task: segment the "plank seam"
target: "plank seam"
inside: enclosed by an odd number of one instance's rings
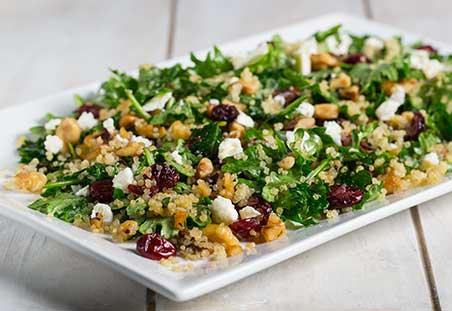
[[[418,208],[417,206],[411,209],[410,211],[416,234],[416,238],[420,251],[422,264],[424,269],[424,271],[429,289],[429,292],[433,311],[441,311],[442,309],[437,289],[437,287],[430,257],[421,220]]]
[[[372,8],[370,1],[371,0],[363,0],[364,13],[366,17],[371,18],[369,19],[374,19]]]

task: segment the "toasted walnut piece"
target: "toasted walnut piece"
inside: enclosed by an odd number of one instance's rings
[[[310,56],[312,68],[315,70],[319,70],[339,66],[340,63],[338,58],[333,55],[329,53],[321,53],[319,54],[313,54]]]
[[[284,223],[275,213],[271,213],[269,217],[267,225],[264,226],[261,230],[261,234],[265,242],[268,242],[273,241],[286,234],[286,228]]]
[[[236,175],[228,173],[225,173],[220,181],[219,179],[220,186],[220,190],[219,194],[224,197],[232,200],[234,196],[235,190],[236,179]]]
[[[347,88],[351,86],[351,77],[344,73],[340,73],[338,76],[331,80],[330,87],[331,85],[331,89],[335,90],[341,88]]]
[[[405,91],[408,94],[412,93],[418,90],[420,85],[419,81],[413,78],[409,79],[405,79],[398,82],[397,83],[392,81],[384,81],[382,85],[382,89],[385,94],[385,95],[389,96],[393,94],[395,86],[402,86]]]
[[[103,223],[101,219],[100,219],[95,218],[90,220],[90,230],[95,233],[104,233],[103,227]]]
[[[256,93],[257,91],[260,87],[260,83],[258,78],[252,74],[249,68],[245,68],[241,73],[241,77],[239,83],[241,84],[242,88],[242,92],[249,95]]]
[[[130,142],[128,145],[116,151],[116,154],[121,157],[134,156],[135,156],[139,155],[143,153],[143,144],[136,142]]]
[[[121,137],[129,140],[132,139],[133,136],[131,132],[129,132],[123,127],[121,127],[119,131],[119,134]]]
[[[244,126],[234,121],[234,122],[231,123],[229,127],[229,137],[234,138],[244,138],[245,136],[246,130]]]
[[[242,253],[243,250],[240,246],[239,240],[234,235],[232,231],[229,227],[222,223],[220,224],[210,224],[206,226],[203,230],[203,234],[207,237],[209,241],[223,244],[226,250],[228,257]]]
[[[324,120],[337,119],[339,115],[339,108],[334,104],[330,104],[326,103],[324,104],[318,104],[314,106],[315,110],[314,113],[314,117],[320,119]]]
[[[136,132],[141,136],[148,138],[154,138],[155,133],[154,130],[154,126],[150,124],[143,119],[137,119],[134,124]]]
[[[181,230],[185,228],[185,222],[188,215],[189,214],[185,211],[176,211],[176,213],[174,215],[174,228],[178,230]]]
[[[131,115],[123,115],[120,119],[119,123],[120,127],[122,127],[129,130],[130,129],[134,128],[135,124],[135,120],[136,122],[139,118],[135,116]]]
[[[311,117],[307,117],[309,118],[303,118],[299,119],[295,125],[294,129],[302,128],[303,129],[309,129],[314,127],[315,125],[315,119]]]
[[[392,81],[386,80],[388,81],[384,81],[382,85],[382,89],[385,94],[385,95],[389,96],[392,95],[394,88],[396,85],[396,83]]]
[[[197,182],[197,184],[192,186],[193,192],[193,193],[199,197],[208,197],[211,195],[212,191],[208,183],[201,179],[200,178]]]
[[[56,130],[56,134],[65,144],[65,148],[67,148],[67,144],[76,144],[79,142],[81,134],[81,129],[76,119],[69,117],[65,117],[58,126]]]
[[[359,86],[355,85],[348,87],[339,90],[339,96],[344,99],[349,99],[353,101],[357,101],[358,100],[360,95],[359,90]]]
[[[130,113],[130,109],[131,103],[129,100],[124,100],[115,108],[122,113],[120,114],[122,115],[126,115]]]
[[[25,171],[17,174],[14,178],[14,183],[17,189],[31,192],[36,193],[40,193],[47,181],[47,179],[45,175],[39,172],[31,171]]]
[[[197,166],[197,176],[200,178],[205,178],[211,174],[213,174],[212,173],[214,169],[213,165],[210,159],[206,158],[202,158],[199,162]]]
[[[113,233],[112,237],[115,242],[123,242],[129,239],[137,233],[139,227],[137,222],[133,220],[127,220],[119,225],[113,232]]]
[[[295,162],[295,158],[292,156],[287,156],[277,163],[279,167],[284,169],[287,170],[288,170],[294,166]]]
[[[188,140],[191,134],[190,126],[188,125],[183,124],[181,121],[177,120],[170,125],[169,132],[170,136],[175,140],[179,139]]]

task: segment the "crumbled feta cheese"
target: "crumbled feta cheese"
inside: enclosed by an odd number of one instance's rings
[[[424,156],[424,161],[428,162],[433,165],[438,165],[440,162],[438,155],[436,152],[430,152]]]
[[[245,206],[244,208],[240,209],[239,214],[240,212],[240,218],[242,219],[255,217],[261,215],[261,213],[251,206]]]
[[[234,69],[238,69],[243,67],[260,57],[268,53],[268,44],[266,43],[262,43],[264,44],[261,44],[255,49],[244,54],[233,56],[231,59]]]
[[[90,112],[83,112],[79,117],[77,121],[79,126],[80,126],[81,130],[86,131],[84,130],[89,130],[95,126],[96,126],[98,121],[96,119],[92,113]]]
[[[240,124],[246,127],[254,127],[255,123],[253,119],[248,115],[240,111],[239,110],[239,114],[237,117],[235,121]]]
[[[327,38],[326,38],[325,42],[330,52],[336,55],[344,55],[348,53],[348,49],[352,43],[352,39],[351,38],[348,34],[344,33],[340,33],[339,36],[339,42],[336,35],[332,35]]]
[[[217,99],[210,99],[209,102],[209,104],[214,105],[219,105],[220,103],[221,102]]]
[[[164,110],[165,108],[166,103],[172,98],[172,92],[169,92],[155,96],[142,106],[143,111],[153,111],[157,109]]]
[[[372,59],[373,57],[383,49],[385,45],[383,40],[379,39],[375,37],[370,37],[365,40],[363,49],[363,53],[368,57]]]
[[[325,133],[331,137],[335,143],[336,145],[340,146],[342,145],[341,138],[341,133],[342,129],[340,125],[335,121],[325,121],[324,124],[324,126],[326,129]]]
[[[125,138],[124,138],[118,134],[115,137],[115,139],[119,142],[124,144],[128,144],[129,142],[129,140]]]
[[[411,67],[417,69],[422,70],[427,78],[431,79],[440,73],[445,70],[445,66],[442,63],[435,59],[430,59],[428,52],[423,50],[413,50],[410,56],[410,61]]]
[[[82,196],[87,197],[89,192],[89,186],[84,186],[86,187],[81,188],[75,192],[75,195],[78,196]]]
[[[279,106],[283,107],[285,104],[285,97],[281,95],[276,95],[273,99],[273,101],[279,105]]]
[[[91,218],[99,218],[105,223],[111,223],[113,220],[113,213],[109,205],[101,203],[97,203],[93,208],[91,215]]]
[[[131,169],[127,167],[119,172],[113,179],[113,187],[118,188],[124,191],[126,191],[128,186],[134,182],[134,177],[133,173]]]
[[[45,123],[44,127],[47,131],[51,131],[56,130],[57,126],[61,123],[61,119],[52,119]]]
[[[131,141],[141,143],[146,147],[148,147],[152,145],[152,141],[144,137],[140,136],[133,136],[131,140]]]
[[[224,223],[228,225],[239,219],[238,218],[238,214],[231,200],[223,197],[219,196],[214,199],[210,207],[212,214],[213,221],[216,223]]]
[[[237,138],[226,138],[220,143],[219,148],[219,152],[218,156],[221,162],[225,158],[229,157],[239,155],[243,153],[243,148],[242,148],[240,140]]]
[[[311,104],[307,102],[303,102],[297,107],[296,111],[298,112],[305,117],[312,117],[314,114],[314,106]]]
[[[402,86],[398,85],[396,85],[392,94],[389,99],[384,102],[377,108],[375,113],[378,118],[383,121],[386,121],[392,118],[395,114],[400,106],[404,103],[405,99],[405,90]]]
[[[63,148],[64,143],[63,142],[58,136],[54,135],[47,135],[45,140],[44,142],[45,150],[53,154],[56,154],[60,152]]]
[[[175,162],[181,165],[183,165],[183,159],[181,155],[179,154],[177,150],[174,150],[171,154],[172,158],[176,161]]]
[[[317,42],[315,38],[311,37],[302,42],[301,46],[296,53],[294,54],[298,56],[300,63],[300,70],[303,75],[307,75],[311,73],[311,63],[310,56],[313,54],[318,53],[318,46]]]
[[[116,130],[115,129],[114,120],[111,118],[107,118],[109,119],[104,120],[102,124],[105,129],[109,132],[111,133]]]
[[[286,138],[287,144],[290,148],[290,143],[291,145],[294,141],[295,143],[295,136],[294,131],[286,131]]]

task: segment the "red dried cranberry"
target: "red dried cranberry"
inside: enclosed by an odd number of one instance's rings
[[[136,245],[136,249],[139,254],[144,257],[148,258],[152,260],[159,260],[168,258],[176,255],[176,249],[174,245],[170,242],[166,240],[156,233],[152,233],[150,234],[146,234],[142,236],[137,240]]]
[[[425,126],[425,119],[423,115],[419,112],[416,112],[413,117],[409,126],[408,127],[407,126],[405,139],[408,140],[417,140],[420,133],[424,130]]]
[[[259,234],[262,227],[262,224],[255,218],[246,218],[244,219],[238,220],[233,223],[229,225],[230,228],[237,237],[242,241],[251,241],[256,240]]]
[[[344,63],[354,65],[354,64],[363,63],[371,63],[370,59],[368,58],[363,54],[359,53],[354,53],[356,54],[351,54],[346,57],[343,61]]]
[[[104,142],[106,142],[110,141],[112,137],[108,130],[104,128],[103,129],[99,131],[101,132],[96,133],[95,138],[100,137],[101,137]]]
[[[292,86],[286,89],[277,90],[273,92],[273,97],[280,96],[281,96],[284,98],[285,102],[285,106],[287,106],[288,105],[301,96],[301,92],[297,89],[294,87]]]
[[[369,152],[373,150],[375,148],[369,144],[366,140],[361,140],[360,142],[360,146],[364,151]]]
[[[211,119],[215,121],[224,121],[231,122],[236,119],[239,113],[237,108],[236,107],[232,105],[218,104],[212,109],[211,114]]]
[[[113,199],[113,192],[114,192],[112,180],[108,179],[104,180],[102,180],[96,181],[91,184],[89,188],[89,195],[92,199],[101,203],[110,203]]]
[[[272,211],[272,207],[270,203],[265,201],[262,197],[255,195],[248,200],[248,201],[247,205],[252,207],[256,209],[261,215],[260,215],[256,217],[259,222],[263,225],[267,225],[268,219],[273,210]]]
[[[363,198],[363,193],[358,187],[347,185],[337,185],[332,187],[327,195],[327,199],[329,203],[331,208],[340,208],[349,207],[357,204],[361,202]]]
[[[352,142],[352,136],[349,134],[345,134],[347,135],[342,135],[341,138],[341,142],[343,146],[350,146]]]
[[[180,176],[177,171],[173,168],[165,164],[161,164],[155,163],[157,164],[152,165],[151,169],[152,173],[152,178],[155,179],[158,188],[161,190],[165,188],[171,188],[175,186],[179,180]]]
[[[77,109],[74,111],[78,118],[83,112],[87,112],[87,113],[91,112],[95,118],[98,118],[99,116],[100,111],[102,108],[101,106],[91,103],[85,103]]]
[[[438,54],[438,52],[435,48],[430,45],[422,45],[415,48],[418,50],[422,50],[426,51],[431,54]]]
[[[207,177],[206,180],[209,184],[213,185],[217,183],[219,177],[219,173],[217,172]]]
[[[143,188],[137,185],[131,184],[128,185],[128,190],[129,192],[134,194],[137,195],[143,195],[144,191]]]

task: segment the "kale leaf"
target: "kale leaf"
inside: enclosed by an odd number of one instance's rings
[[[77,215],[90,215],[91,210],[88,206],[88,202],[86,198],[82,196],[77,196],[73,194],[69,193],[58,193],[52,197],[44,197],[37,200],[28,206],[31,208],[45,214],[51,215],[64,221],[72,223]]]

